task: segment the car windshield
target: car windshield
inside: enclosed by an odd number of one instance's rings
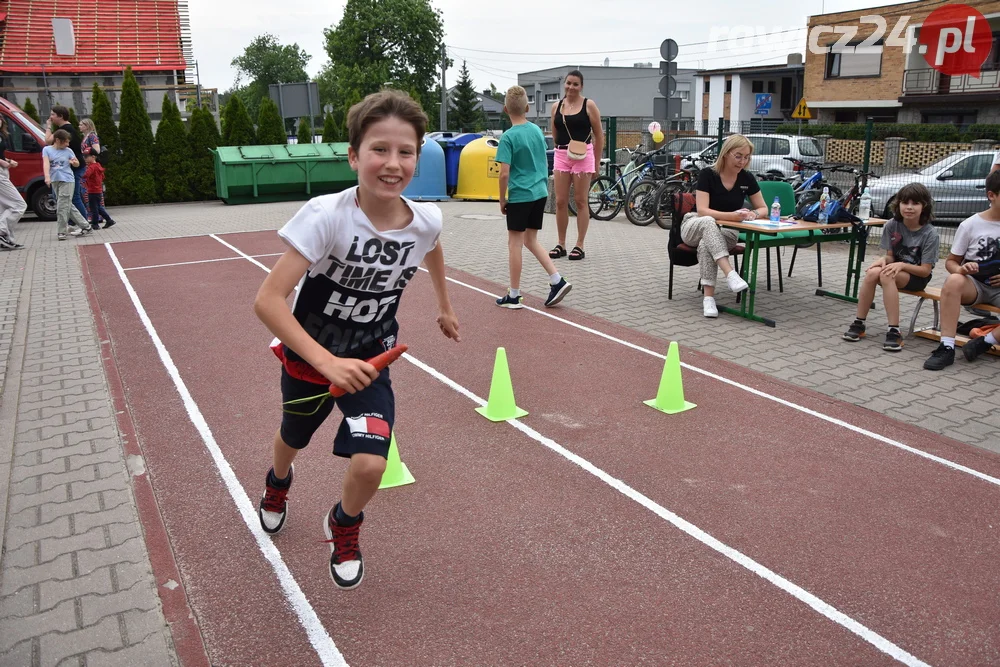
[[[29,127],[32,132],[43,146],[45,143],[45,136],[35,121],[21,112],[19,111],[13,111],[14,115],[22,122],[23,126]]]
[[[951,155],[944,158],[917,172],[919,175],[934,175],[955,163],[961,156],[959,155]]]

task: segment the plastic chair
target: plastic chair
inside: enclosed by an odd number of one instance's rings
[[[686,266],[693,266],[698,263],[697,250],[683,243],[680,233],[681,222],[685,213],[695,210],[695,195],[691,193],[674,193],[671,205],[672,222],[669,232],[667,245],[669,265],[668,292],[668,300],[672,299],[673,278],[675,265]],[[734,262],[734,269],[739,272],[739,257],[744,256],[745,246],[739,243],[730,252]],[[697,289],[701,289],[700,280]],[[737,294],[738,303],[741,297]]]

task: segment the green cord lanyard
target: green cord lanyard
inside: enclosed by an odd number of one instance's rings
[[[314,396],[284,401],[283,406],[304,404],[313,401],[318,400],[316,407],[310,412],[299,412],[287,409],[283,407],[283,412],[289,414],[301,416],[310,416],[316,414],[325,403],[331,396],[329,390],[324,393]]]

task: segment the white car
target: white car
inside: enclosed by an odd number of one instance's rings
[[[794,165],[785,157],[808,161],[822,160],[821,147],[814,138],[800,135],[766,134],[749,134],[745,137],[753,144],[754,148],[748,169],[753,174],[767,173],[782,177],[790,177],[794,172]],[[692,155],[701,167],[712,164],[717,157],[717,140],[701,151]],[[683,160],[681,166],[685,168],[691,165],[691,161]]]

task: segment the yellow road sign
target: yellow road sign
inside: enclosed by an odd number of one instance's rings
[[[807,120],[813,118],[807,104],[806,99],[803,97],[796,107],[791,117],[794,119],[803,119]]]

